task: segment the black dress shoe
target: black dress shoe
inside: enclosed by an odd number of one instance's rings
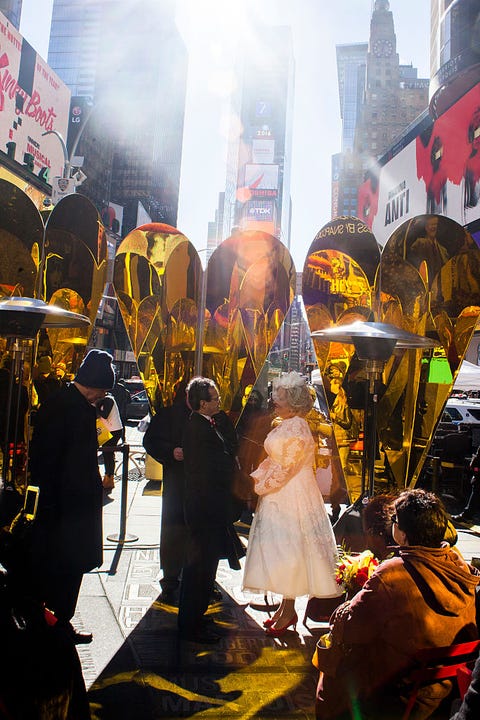
[[[93,640],[93,635],[92,633],[77,631],[71,623],[67,621],[59,620],[58,623],[58,627],[62,629],[70,638],[75,645],[82,644],[90,644]]]
[[[157,598],[158,602],[166,604],[173,606],[178,606],[179,601],[177,593],[174,592],[162,591]]]
[[[93,634],[91,633],[77,631],[73,630],[71,634],[74,644],[78,645],[81,644],[90,644],[93,640]]]
[[[208,630],[208,629],[203,628],[193,633],[180,633],[179,636],[181,640],[189,642],[193,642],[201,644],[214,644],[218,643],[221,639],[219,635]]]

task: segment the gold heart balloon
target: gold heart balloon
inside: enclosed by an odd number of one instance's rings
[[[87,282],[93,281],[89,267],[92,263],[89,256],[86,263],[82,252],[78,252],[65,263],[67,245],[71,249],[77,243],[86,243],[94,254],[98,255],[99,230],[98,215],[89,201],[79,196],[72,196],[61,203],[50,216],[48,233],[45,232],[43,217],[28,195],[19,188],[0,179],[0,230],[2,246],[2,260],[0,264],[0,294],[5,295],[15,295],[35,298],[59,305],[64,309],[86,315],[86,303],[93,305],[89,317],[94,318],[103,291],[104,275],[97,281],[98,291],[92,294]],[[52,355],[54,362],[71,359],[75,353],[82,354],[87,341],[88,330],[58,329],[40,330],[37,339],[41,353]],[[81,276],[82,283],[75,282],[76,276]],[[55,255],[55,268],[50,262]],[[93,222],[88,221],[93,215]]]
[[[0,296],[7,296],[40,297],[38,291],[38,280],[41,251],[42,253],[44,227],[40,213],[27,195],[20,188],[0,178],[0,241],[2,250],[0,262]]]
[[[379,255],[373,235],[353,218],[339,218],[322,228],[309,251],[304,273],[304,298],[311,331],[348,323],[355,317],[384,323],[432,340],[436,349],[395,349],[384,365],[379,390],[376,432],[378,439],[375,467],[377,481],[386,488],[414,486],[422,469],[436,427],[472,334],[480,311],[479,269],[480,253],[471,237],[456,222],[441,216],[419,216],[397,228],[387,243],[377,266],[375,262]],[[358,441],[365,427],[367,410],[365,389],[368,378],[363,361],[359,361],[353,344],[342,344],[315,339],[314,344],[334,425],[335,435],[351,500],[355,500],[363,489],[361,464],[363,443]],[[347,429],[338,426],[343,414],[353,416],[355,429],[349,438]],[[348,250],[349,227],[357,230],[360,247]]]
[[[0,178],[0,243],[1,247],[0,266],[0,297],[8,297],[13,296],[39,298],[38,290],[40,259],[43,243],[43,234],[44,230],[42,218],[34,203],[20,188]],[[0,351],[3,356],[6,350],[6,338],[0,338]]]
[[[222,406],[236,418],[242,409],[242,399],[246,388],[255,385],[295,294],[295,268],[289,252],[277,238],[260,231],[239,231],[222,243],[215,251],[209,261],[207,271],[206,311],[207,315],[203,373],[215,379],[222,397]]]
[[[135,229],[122,241],[116,253],[114,275],[114,284],[125,326],[152,406],[171,403],[176,392],[193,375],[196,330],[202,278],[201,264],[195,248],[181,232],[171,226],[159,223],[150,223]]]
[[[405,223],[395,230],[383,250],[376,289],[381,293],[380,319],[393,324],[436,341],[438,346],[433,350],[395,354],[387,365],[384,380],[387,389],[379,402],[377,429],[380,443],[397,486],[415,485],[423,467],[437,423],[440,418],[475,328],[480,312],[480,251],[472,238],[461,225],[447,217],[434,215],[420,215]]]
[[[238,232],[213,252],[204,274],[194,246],[177,230],[169,226],[151,224],[136,229],[120,244],[115,261],[115,287],[127,331],[151,400],[160,392],[163,404],[170,404],[178,388],[182,388],[196,371],[217,381],[222,397],[222,408],[234,414],[239,407],[244,387],[255,383],[293,297],[295,277],[294,267],[288,252],[276,238],[261,232]]]
[[[302,281],[302,293],[310,331],[321,330],[339,325],[347,325],[356,320],[368,320],[374,313],[374,283],[380,257],[377,242],[367,225],[354,217],[339,217],[323,227],[317,234],[310,247],[304,266]],[[354,384],[347,393],[347,374],[352,381],[363,383],[353,345],[327,341],[313,337],[313,343],[333,426],[336,448],[333,459],[334,468],[343,469],[343,478],[339,479],[340,485],[347,488],[350,498],[354,500],[360,495],[362,486],[361,432],[364,424],[364,393]]]
[[[53,357],[54,363],[61,361],[67,365],[69,372],[74,373],[80,363],[90,336],[93,331],[98,309],[104,292],[107,274],[107,243],[104,229],[95,206],[84,196],[73,194],[63,198],[54,208],[48,218],[46,225],[40,288],[41,298],[64,309],[86,315],[90,318],[91,324],[89,328],[75,329],[48,329],[47,333],[50,350],[47,346],[43,349]],[[39,343],[47,343],[47,336],[41,334]]]

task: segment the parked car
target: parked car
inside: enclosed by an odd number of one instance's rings
[[[476,398],[474,399],[469,399],[449,398],[446,404],[442,418],[441,417],[442,422],[463,423],[473,424],[480,423],[480,400]]]
[[[144,382],[138,377],[134,377],[136,378],[124,379],[123,382],[126,388],[127,388],[131,395],[133,395],[145,389]]]
[[[144,389],[131,395],[131,399],[127,406],[127,420],[140,420],[149,412],[150,408],[146,391]]]

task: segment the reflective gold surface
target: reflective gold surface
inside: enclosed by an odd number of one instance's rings
[[[115,259],[114,284],[124,322],[151,404],[170,404],[178,387],[183,387],[193,374],[202,272],[201,264],[196,250],[184,235],[174,228],[165,224],[153,223],[134,229],[120,244]]]
[[[41,281],[41,297],[48,302],[57,305],[67,310],[88,316],[92,324],[89,328],[55,329],[47,329],[48,341],[44,336],[40,341],[45,345],[50,343],[51,349],[45,348],[46,353],[52,356],[54,363],[65,362],[69,372],[74,373],[82,359],[84,350],[94,326],[96,315],[105,287],[107,268],[107,245],[104,229],[97,211],[93,204],[85,197],[73,194],[65,197],[56,205],[47,219]]]
[[[242,408],[241,402],[246,387],[255,384],[293,299],[295,290],[295,269],[289,252],[279,240],[268,234],[258,231],[246,231],[237,233],[223,242],[214,252],[208,264],[207,277],[205,332],[204,336],[203,373],[216,381],[222,397],[222,407],[237,417]]]
[[[380,255],[374,236],[365,224],[353,217],[339,217],[323,227],[316,236],[310,247],[304,267],[302,283],[302,292],[309,325],[311,332],[370,318],[374,309],[374,283]],[[346,485],[350,498],[354,501],[361,493],[362,477],[362,441],[361,436],[364,420],[364,381],[358,361],[354,359],[355,351],[353,345],[313,338],[313,342],[333,426],[336,447],[334,451],[333,464],[334,471],[338,474],[343,470],[344,477],[336,480],[341,487]]]
[[[339,218],[325,226],[312,243],[305,266],[303,293],[311,331],[350,323],[356,317],[389,324],[435,341],[439,347],[426,350],[395,350],[385,365],[376,387],[377,408],[376,427],[378,442],[375,463],[375,479],[389,487],[415,485],[423,465],[437,424],[476,324],[480,310],[480,252],[473,240],[460,225],[443,216],[418,216],[400,226],[391,236],[384,249],[380,260],[374,237],[358,220]],[[315,346],[350,498],[355,501],[362,489],[363,432],[367,405],[366,386],[371,376],[364,362],[357,360],[354,345],[314,340]],[[349,415],[355,419],[349,428],[338,426],[338,419]]]
[[[377,428],[380,441],[397,486],[414,485],[423,466],[435,429],[474,330],[480,311],[480,252],[470,235],[456,222],[443,216],[421,215],[400,226],[389,239],[382,254],[378,286],[381,290],[382,300],[380,310],[382,319],[393,313],[398,326],[439,341],[439,347],[432,351],[396,354],[387,365],[384,376],[386,391],[379,403]]]
[[[39,297],[37,290],[38,271],[43,240],[43,223],[40,215],[34,204],[23,191],[5,180],[0,180],[0,296],[10,296]]]
[[[25,325],[29,333],[28,317],[31,313],[31,304],[45,301],[77,314],[88,315],[91,325],[85,317],[79,318],[78,327],[74,316],[67,313],[47,312],[41,331],[35,324],[35,340],[29,340],[27,345],[18,348],[16,338],[0,338],[0,350],[3,362],[9,363],[12,357],[21,370],[17,372],[17,380],[23,382],[28,391],[28,404],[32,403],[31,369],[37,355],[43,354],[52,356],[54,364],[64,360],[68,372],[75,370],[81,360],[104,288],[106,269],[106,243],[97,211],[86,198],[76,195],[65,198],[55,207],[48,220],[48,229],[44,229],[44,220],[28,196],[20,188],[0,179],[0,297],[13,297],[25,300],[25,310],[16,305],[15,312],[24,314],[22,321],[15,322],[18,332]],[[25,441],[25,452],[28,453],[28,432],[18,432],[17,441],[21,444]],[[19,472],[18,476],[23,484],[25,478]],[[72,325],[69,329],[61,325]]]
[[[121,244],[116,254],[114,282],[123,317],[142,376],[152,402],[160,396],[163,404],[170,404],[177,389],[183,387],[196,371],[214,379],[219,386],[223,409],[239,414],[244,386],[255,383],[293,298],[295,274],[290,254],[276,238],[261,232],[241,232],[225,241],[213,254],[204,273],[196,251],[191,243],[176,229],[166,225],[150,224],[134,230]],[[198,336],[202,336],[201,347],[196,346]]]

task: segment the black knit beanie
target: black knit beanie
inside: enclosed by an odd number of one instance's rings
[[[107,390],[112,389],[115,383],[115,372],[112,364],[113,358],[110,354],[104,351],[96,349],[91,349],[84,359],[75,377],[75,381],[81,385],[87,387],[103,389]]]

